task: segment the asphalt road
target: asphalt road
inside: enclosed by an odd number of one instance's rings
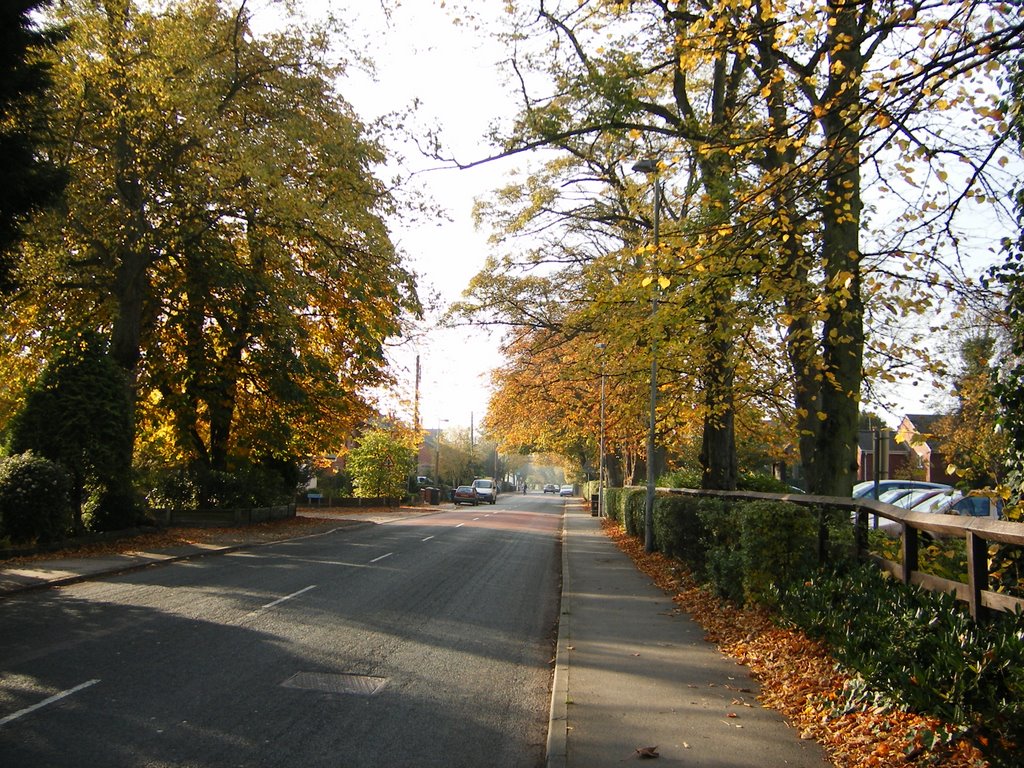
[[[536,766],[543,765],[559,584],[560,498],[506,494],[495,504],[337,532],[15,597],[0,603],[0,768],[74,767],[325,766]]]

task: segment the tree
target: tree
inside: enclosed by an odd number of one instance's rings
[[[385,498],[398,499],[404,497],[409,476],[415,472],[416,453],[411,443],[409,435],[393,430],[377,428],[363,432],[356,446],[349,453],[346,465],[352,476],[355,496],[363,498]]]
[[[151,10],[128,0],[62,3],[58,16],[73,32],[55,51],[53,95],[59,107],[53,155],[73,171],[65,211],[39,222],[21,274],[27,289],[10,312],[28,318],[17,330],[22,347],[39,349],[38,328],[89,325],[110,334],[112,357],[124,371],[136,407],[140,461],[149,464],[197,464],[220,473],[238,464],[288,462],[301,454],[334,451],[373,410],[361,393],[388,380],[384,341],[402,332],[404,316],[419,310],[413,280],[389,238],[383,219],[396,205],[387,187],[371,173],[385,153],[333,87],[342,70],[330,64],[328,35],[321,29],[304,34],[293,27],[262,39],[252,34],[245,2],[230,10],[213,0],[176,1]]]
[[[942,454],[956,469],[956,473],[974,488],[988,487],[993,488],[1002,483],[1007,444],[1005,433],[997,428],[998,410],[993,389],[995,379],[992,364],[996,341],[993,335],[983,334],[966,338],[960,346],[961,363],[954,379],[955,408],[953,413],[939,420],[933,428]]]
[[[550,45],[531,59],[529,21],[516,31],[517,66],[524,102],[514,129],[501,138],[506,153],[544,147],[563,151],[518,188],[519,207],[498,219],[504,233],[545,232],[548,241],[533,260],[507,258],[508,267],[562,264],[557,282],[584,288],[600,284],[586,278],[590,264],[607,269],[602,253],[621,252],[609,240],[635,245],[638,204],[620,164],[623,157],[659,156],[667,198],[677,197],[682,212],[661,253],[620,263],[670,278],[668,325],[677,333],[681,364],[701,396],[709,482],[728,484],[731,449],[726,438],[738,403],[757,400],[761,382],[736,378],[738,364],[750,354],[767,355],[748,371],[766,371],[791,395],[790,418],[799,433],[802,459],[810,490],[843,496],[852,484],[857,419],[869,337],[866,321],[933,309],[937,287],[952,289],[963,282],[955,261],[936,258],[945,248],[958,249],[954,220],[967,201],[975,201],[999,164],[1004,135],[987,74],[1021,40],[1020,14],[1012,7],[969,4],[951,20],[943,3],[904,3],[882,7],[843,1],[816,6],[734,3],[594,2],[542,4]],[[872,227],[880,212],[863,204],[868,184],[873,194],[888,195],[897,216]],[[910,199],[921,174],[939,181],[939,194]],[[590,300],[607,314],[606,294],[580,291],[575,305]],[[602,313],[581,313],[571,333],[605,330],[585,322]],[[957,178],[944,161],[952,157],[970,171]],[[554,228],[575,238],[559,248]],[[934,131],[934,120],[945,119],[948,130]],[[978,131],[962,131],[959,121],[978,125]],[[590,204],[580,201],[600,185]],[[672,365],[668,344],[660,347]]]
[[[98,530],[124,529],[136,522],[135,504],[132,497],[132,406],[122,372],[109,355],[105,342],[95,335],[87,333],[66,341],[58,357],[47,366],[28,392],[24,406],[8,426],[9,444],[13,453],[30,451],[59,465],[68,474],[74,526],[79,531],[86,527],[82,511],[89,510],[89,527]]]
[[[8,291],[12,288],[11,279],[13,248],[21,240],[23,224],[30,215],[57,201],[65,183],[65,175],[40,155],[38,148],[45,140],[46,111],[44,95],[49,85],[49,68],[40,55],[60,38],[57,30],[40,30],[32,15],[49,4],[43,0],[5,0],[0,6],[0,155],[3,159],[0,169],[0,290]]]

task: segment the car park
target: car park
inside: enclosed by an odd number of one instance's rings
[[[556,494],[559,492],[559,488],[557,485],[548,483],[543,486],[543,493],[551,493]]]
[[[475,490],[481,501],[495,504],[498,496],[498,489],[497,484],[494,480],[483,478],[478,478],[473,481],[472,486]]]
[[[477,505],[481,502],[475,487],[468,485],[457,486],[453,494],[453,500],[456,505],[466,504]]]
[[[562,497],[569,497],[573,496],[574,492],[574,485],[562,485],[559,490],[559,495]]]

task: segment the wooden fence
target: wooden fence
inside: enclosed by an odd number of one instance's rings
[[[993,610],[1007,612],[1024,611],[1024,599],[990,590],[989,544],[998,543],[1024,547],[1024,524],[979,517],[912,512],[871,499],[848,499],[800,494],[774,494],[739,491],[718,491],[659,488],[659,492],[734,499],[784,501],[817,509],[824,508],[839,509],[848,512],[851,520],[856,519],[855,540],[856,553],[859,558],[870,560],[905,583],[918,585],[929,590],[953,593],[957,599],[967,603],[972,616],[976,619]],[[926,533],[932,536],[963,539],[966,543],[967,565],[967,583],[944,578],[920,571],[920,537]],[[895,562],[870,553],[867,548],[868,518],[872,514],[899,524],[902,562]]]

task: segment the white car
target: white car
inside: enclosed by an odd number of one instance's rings
[[[560,497],[569,497],[573,496],[574,492],[574,485],[561,485],[559,492]]]
[[[472,484],[482,502],[488,502],[492,505],[496,503],[498,492],[497,485],[495,481],[488,479],[475,479]]]

